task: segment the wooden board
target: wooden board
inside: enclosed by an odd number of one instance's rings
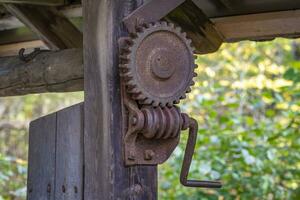
[[[28,200],[55,200],[54,196],[55,188],[55,163],[56,129],[56,114],[53,114],[46,117],[41,118],[35,121],[30,124],[29,145],[29,157],[28,175],[27,192]]]
[[[58,112],[36,120],[30,124],[29,153],[28,184],[28,189],[27,200],[82,200],[83,186],[83,105],[79,104]]]
[[[55,200],[82,200],[83,184],[83,121],[82,117],[83,111],[83,105],[77,105],[64,110],[57,113],[57,132],[56,155],[56,172],[55,176],[56,178],[55,182],[56,186],[55,196]]]
[[[122,25],[121,21],[125,13],[129,13],[142,1],[104,0],[83,0],[84,24],[84,37],[85,103],[85,120],[84,143],[85,171],[84,199],[89,200],[97,200],[101,199],[110,200],[125,200],[129,199],[142,200],[153,200],[157,199],[157,175],[156,166],[150,167],[124,167],[122,148],[122,141],[123,135],[122,131],[120,81],[118,73],[118,41],[119,37],[126,34]]]
[[[300,10],[293,10],[291,11],[273,12],[267,13],[247,15],[234,16],[230,17],[216,18],[210,19],[214,24],[216,28],[223,36],[226,42],[235,42],[245,40],[260,40],[271,39],[277,37],[300,37]]]

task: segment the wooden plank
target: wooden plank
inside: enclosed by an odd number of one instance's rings
[[[0,58],[0,97],[7,96],[14,96],[50,92],[66,92],[83,91],[83,62],[82,49],[69,49],[55,52],[42,52],[36,56],[33,60],[26,62],[22,61],[18,56]]]
[[[300,10],[290,10],[292,11],[287,11],[266,13],[249,15],[231,16],[233,17],[216,18],[210,19],[215,25],[217,29],[223,36],[226,42],[235,42],[243,40],[260,40],[271,39],[277,37],[300,37]]]
[[[68,108],[61,111],[57,113],[57,132],[56,155],[56,165],[55,198],[57,200],[82,200],[83,184],[83,104],[79,104]]]
[[[55,200],[54,196],[55,186],[55,158],[56,128],[56,114],[53,114],[46,117],[41,118],[35,121],[31,122],[30,126],[29,137],[29,162],[28,173],[27,194],[28,200]]]
[[[12,14],[15,16],[26,25],[40,37],[47,45],[51,49],[58,50],[56,49],[77,48],[82,48],[83,45],[82,40],[82,33],[64,16],[57,9],[52,7],[40,6],[17,5],[13,4],[4,4],[5,8]]]
[[[35,5],[52,6],[62,6],[66,4],[66,0],[0,0],[0,3],[4,3],[21,4],[31,4]]]
[[[85,106],[84,110],[85,116],[84,147],[85,167],[84,172],[85,176],[84,195],[84,199],[89,200],[94,200],[103,199],[107,200],[126,199],[142,199],[153,200],[157,199],[157,175],[156,166],[150,167],[125,167],[122,155],[122,128],[120,90],[120,80],[118,74],[118,38],[125,34],[121,21],[125,13],[130,13],[136,4],[136,1],[110,0],[112,1],[100,0],[83,0],[84,30],[84,46]],[[150,191],[151,196],[147,195]]]

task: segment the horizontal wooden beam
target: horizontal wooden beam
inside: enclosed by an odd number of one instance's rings
[[[36,5],[53,6],[62,6],[66,4],[67,3],[66,0],[0,0],[0,3],[4,3],[21,4],[29,4]]]
[[[18,28],[9,30],[0,31],[0,45],[10,44],[24,42],[30,41],[39,40],[38,36],[29,29],[30,28],[24,27],[20,27],[22,28]]]
[[[245,40],[267,40],[272,39],[278,37],[300,37],[300,10],[292,10],[290,11],[273,12],[267,13],[246,15],[218,18],[212,18],[211,20],[215,25],[216,29],[223,35],[224,41],[229,42],[235,42]]]
[[[83,44],[83,37],[81,32],[61,13],[57,9],[52,7],[40,6],[19,5],[13,4],[4,4],[4,6],[11,14],[15,16],[27,26],[41,38],[49,48],[53,50],[73,48],[82,48]]]
[[[39,54],[32,60],[28,62],[21,61],[18,57],[6,57],[0,58],[0,97],[9,96],[27,95],[28,94],[52,92],[66,92],[83,91],[83,55],[81,49],[70,49],[68,50],[63,50],[55,52],[43,52]]]

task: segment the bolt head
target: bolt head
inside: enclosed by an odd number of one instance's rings
[[[145,150],[144,155],[144,159],[147,160],[152,160],[155,155],[154,151],[152,150]]]

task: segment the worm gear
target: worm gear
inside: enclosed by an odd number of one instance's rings
[[[195,59],[193,54],[194,50],[191,46],[191,40],[186,38],[186,33],[183,33],[180,28],[171,23],[163,22],[158,22],[138,27],[135,33],[131,33],[129,37],[125,39],[126,43],[121,51],[120,64],[121,75],[125,82],[128,92],[134,100],[136,100],[143,105],[151,105],[155,107],[159,106],[164,107],[179,103],[180,99],[184,99],[186,97],[185,93],[190,92],[190,86],[194,84],[192,79],[197,75],[194,71],[195,66],[194,59]]]

